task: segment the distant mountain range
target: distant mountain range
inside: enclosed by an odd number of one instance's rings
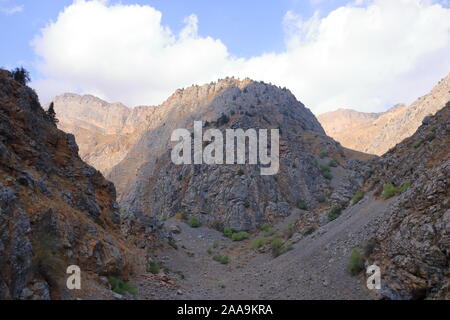
[[[434,115],[446,102],[450,100],[450,74],[443,79],[426,95],[418,99],[409,106],[402,104],[397,105],[385,112],[381,113],[366,113],[348,109],[339,109],[335,111],[322,114],[317,117],[327,134],[339,142],[345,147],[370,154],[381,155],[386,152],[404,139],[412,135],[420,125],[423,118],[429,115]]]

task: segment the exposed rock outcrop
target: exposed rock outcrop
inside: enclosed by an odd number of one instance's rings
[[[365,113],[347,109],[340,109],[336,111],[323,114],[317,117],[328,135],[338,141],[345,147],[367,153],[371,154],[382,155],[404,139],[412,135],[421,124],[423,119],[429,115],[433,115],[444,106],[447,101],[450,100],[450,73],[436,85],[429,93],[424,96],[419,98],[409,106],[402,104],[397,105],[383,113]]]
[[[60,131],[41,107],[37,97],[33,90],[13,80],[9,72],[0,69],[0,299],[68,299],[85,294],[90,288],[83,287],[81,291],[71,292],[66,288],[66,268],[71,265],[78,265],[82,271],[82,276],[86,284],[91,280],[98,283],[99,276],[113,275],[127,277],[130,270],[128,245],[123,241],[120,230],[120,216],[114,185],[103,177],[100,172],[83,162],[78,155],[78,148],[72,135]]]
[[[392,203],[377,229],[375,239],[375,247],[370,259],[380,265],[382,273],[383,295],[393,299],[450,298],[450,270],[449,266],[450,248],[450,102],[434,116],[426,117],[416,133],[399,144],[373,163],[374,173],[367,183],[367,187],[380,193],[384,185],[390,183],[395,187],[405,186],[396,200]]]

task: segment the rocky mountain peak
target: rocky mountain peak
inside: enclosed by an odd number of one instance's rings
[[[328,135],[340,142],[345,147],[367,153],[381,155],[386,152],[404,139],[412,135],[421,124],[422,120],[429,115],[434,115],[437,111],[441,109],[450,98],[450,74],[444,78],[427,94],[419,98],[409,106],[402,104],[398,104],[386,111],[378,114],[357,112],[357,111],[340,110],[323,114],[318,117],[318,118]]]

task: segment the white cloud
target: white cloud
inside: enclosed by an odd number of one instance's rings
[[[48,25],[33,42],[36,53],[42,58],[39,67],[45,78],[33,83],[45,102],[63,90],[94,94],[111,101],[121,101],[129,105],[159,104],[179,87],[208,82],[229,75],[254,78],[290,88],[295,95],[317,113],[341,107],[352,107],[368,111],[383,110],[388,106],[401,101],[408,102],[423,94],[450,71],[450,10],[428,1],[412,0],[373,0],[361,7],[361,2],[338,8],[325,17],[316,14],[307,20],[290,11],[285,15],[286,45],[285,52],[266,54],[248,59],[232,57],[221,40],[198,36],[198,19],[194,14],[186,18],[184,29],[177,35],[161,24],[161,13],[148,6],[110,5],[105,1],[91,1],[77,0],[60,14],[55,22]]]
[[[8,0],[0,0],[0,13],[8,15],[12,15],[23,11],[24,7],[23,5],[12,5],[12,6],[8,4]]]

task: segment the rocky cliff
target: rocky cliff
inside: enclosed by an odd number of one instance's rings
[[[106,175],[117,164],[122,160],[146,128],[147,120],[148,116],[152,114],[153,108],[141,107],[129,108],[119,103],[108,103],[96,97],[89,95],[65,94],[54,98],[54,107],[59,120],[58,126],[62,131],[73,133],[80,148],[79,152],[82,159]]]
[[[169,217],[181,212],[198,217],[205,224],[218,227],[228,226],[236,230],[252,230],[262,222],[288,215],[292,209],[301,203],[313,207],[322,202],[329,201],[340,183],[348,178],[334,180],[322,171],[321,164],[326,166],[331,159],[342,165],[349,157],[360,157],[364,155],[344,149],[327,136],[313,114],[286,89],[246,79],[242,81],[228,77],[215,83],[178,90],[166,101],[158,107],[143,107],[133,112],[140,113],[139,134],[135,134],[134,144],[121,154],[122,160],[110,169],[105,170],[118,189],[120,199],[125,209],[132,212],[139,212],[159,217]],[[176,166],[170,160],[170,154],[173,144],[169,141],[173,130],[180,128],[192,129],[194,121],[203,121],[205,129],[217,128],[223,131],[228,128],[280,129],[280,173],[276,176],[260,176],[260,167],[253,165],[194,165]],[[84,142],[87,136],[78,128],[91,126],[111,128],[116,132],[122,130],[124,121],[109,120],[124,117],[110,114],[116,113],[114,104],[108,106],[85,102],[85,106],[74,107],[72,103],[63,104],[59,98],[54,101],[58,111],[69,104],[74,111],[65,111],[63,117],[58,113],[62,127],[74,126],[71,130],[87,152],[83,157],[94,165],[92,154],[98,155],[98,162],[108,163],[109,153],[96,152],[105,148],[105,143],[98,143],[94,150]],[[97,116],[83,116],[83,123],[79,122],[81,109],[86,114],[92,113]],[[90,122],[90,118],[106,120],[105,124],[100,125],[98,120]],[[341,201],[343,195],[335,194]]]
[[[389,207],[376,230],[370,260],[381,266],[383,288],[382,292],[385,297],[399,299],[450,298],[450,275],[449,271],[450,245],[450,102],[435,115],[426,117],[415,134],[401,142],[380,158],[373,162],[373,174],[365,186],[385,198],[390,197],[397,197]]]
[[[120,231],[120,217],[114,185],[103,177],[101,173],[81,160],[78,155],[78,148],[73,135],[60,131],[43,110],[33,90],[13,80],[9,72],[0,69],[0,299],[68,299],[87,296],[100,281],[101,276],[113,275],[126,278],[130,270],[129,247],[124,241]],[[77,265],[82,269],[83,290],[69,291],[66,286],[66,270],[69,265]]]
[[[450,74],[443,79],[426,95],[418,99],[409,106],[402,104],[397,105],[384,113],[366,113],[345,109],[340,109],[336,111],[319,115],[318,119],[324,128],[327,134],[339,142],[345,147],[367,153],[371,154],[382,155],[404,139],[412,135],[420,125],[422,121],[426,116],[434,114],[441,109],[450,98]]]

